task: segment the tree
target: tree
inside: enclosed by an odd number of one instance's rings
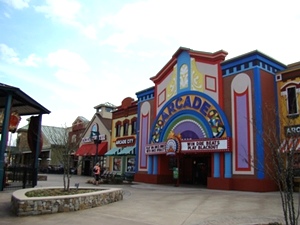
[[[56,127],[48,127],[48,132],[47,136],[50,142],[51,142],[52,156],[53,161],[59,162],[63,167],[63,183],[65,192],[70,190],[70,180],[72,175],[71,170],[73,166],[72,155],[78,148],[81,138],[75,139],[72,140],[69,135],[70,131],[71,128],[64,127],[60,128]]]
[[[267,174],[270,178],[274,180],[279,190],[281,199],[282,207],[285,223],[287,225],[298,225],[300,198],[300,194],[298,191],[298,210],[296,205],[294,193],[295,184],[294,179],[297,174],[300,169],[300,136],[296,129],[293,129],[297,122],[294,117],[283,117],[281,114],[280,123],[280,130],[278,130],[277,122],[273,120],[273,121],[269,118],[275,118],[269,115],[276,115],[276,118],[279,118],[278,112],[270,107],[266,107],[265,111],[265,119],[264,121],[267,125],[260,135],[263,137],[264,144],[268,150],[265,150],[265,162],[258,162],[253,156],[252,159],[252,165],[258,172],[262,167],[259,165],[264,164],[265,169],[263,172]],[[258,133],[258,128],[254,130]],[[295,166],[299,166],[298,170]]]

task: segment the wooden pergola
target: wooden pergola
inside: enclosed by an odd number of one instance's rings
[[[4,175],[5,160],[4,156],[7,145],[8,135],[10,123],[12,119],[11,118],[12,113],[15,113],[19,116],[31,116],[37,115],[38,123],[38,130],[40,131],[42,119],[42,114],[48,114],[51,112],[41,105],[25,93],[18,88],[1,83],[0,84],[0,108],[1,118],[3,119],[0,123],[2,122],[1,127],[0,125],[1,131],[0,154],[0,191],[2,191],[4,187]],[[37,185],[37,180],[38,154],[36,154],[33,167],[34,169],[33,186]],[[39,137],[35,142],[36,152],[40,152],[40,142]]]

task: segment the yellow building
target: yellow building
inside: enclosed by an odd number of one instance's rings
[[[286,69],[277,73],[276,76],[277,87],[278,97],[278,106],[279,130],[280,137],[281,143],[281,151],[288,150],[292,148],[296,150],[300,149],[300,113],[299,115],[300,97],[299,95],[300,91],[300,61],[292,64],[287,65]],[[298,152],[295,156],[295,160],[294,169],[300,169],[300,158]]]
[[[104,155],[108,157],[108,164],[107,166],[110,171],[120,175],[124,174],[128,172],[134,172],[136,167],[136,161],[135,157],[136,155],[136,145],[137,123],[137,101],[129,97],[128,97],[123,100],[121,105],[113,112],[112,122],[111,143],[111,149]]]

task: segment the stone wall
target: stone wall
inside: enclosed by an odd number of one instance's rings
[[[29,189],[23,189],[16,191],[12,194],[11,203],[11,208],[12,212],[18,216],[27,216],[47,214],[66,212],[82,210],[96,207],[123,200],[123,193],[122,189],[118,188],[104,189],[102,188],[97,191],[81,194],[73,195],[69,195],[49,197],[29,197],[25,196],[25,193],[32,190],[36,190],[38,188],[33,188]]]

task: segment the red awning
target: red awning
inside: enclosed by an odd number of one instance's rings
[[[96,154],[96,144],[92,143],[94,144],[84,144],[76,151],[75,155],[78,156],[95,156]],[[104,155],[107,151],[107,142],[103,142],[98,145],[98,155]]]

